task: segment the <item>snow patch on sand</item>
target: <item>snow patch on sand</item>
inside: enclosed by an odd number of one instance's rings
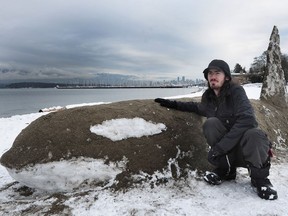
[[[101,159],[96,159],[80,157],[80,158],[47,163],[45,164],[37,164],[34,166],[27,167],[19,171],[20,170],[11,169],[7,168],[10,175],[16,180],[20,182],[29,187],[47,191],[62,191],[71,191],[75,188],[77,188],[86,184],[88,185],[92,183],[106,183],[108,187],[113,182],[116,176],[123,171],[126,167],[127,160],[126,158],[116,163],[111,162],[107,164],[105,160]]]
[[[125,118],[115,119],[105,121],[101,124],[96,125],[90,127],[90,131],[95,134],[103,136],[112,140],[113,141],[118,141],[134,137],[135,138],[140,138],[143,136],[149,136],[161,133],[161,132],[166,130],[166,126],[162,123],[157,123],[157,124],[149,121],[149,122],[141,118],[137,117],[136,118],[130,119]]]

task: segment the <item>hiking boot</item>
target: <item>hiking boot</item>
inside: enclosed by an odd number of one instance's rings
[[[204,176],[204,180],[208,183],[212,185],[218,185],[222,183],[222,179],[218,176],[219,175],[213,172],[206,171],[205,175]]]
[[[261,168],[257,168],[248,164],[248,169],[250,174],[252,187],[253,186],[256,187],[257,191],[257,194],[260,198],[268,200],[274,200],[278,198],[277,191],[272,188],[273,186],[268,178],[269,174],[270,166],[271,166],[270,161],[270,157],[268,157],[267,162],[265,162],[263,166]]]
[[[252,186],[256,188],[257,189],[257,193],[260,198],[268,200],[274,200],[278,198],[277,191],[272,188],[273,186],[268,178],[262,179],[255,179],[251,178],[251,182]]]
[[[213,185],[217,185],[221,184],[223,180],[226,181],[235,180],[236,178],[236,168],[234,167],[233,166],[229,172],[225,174],[225,171],[219,168],[216,168],[213,172],[207,171],[206,172],[204,176],[204,180],[208,183]]]

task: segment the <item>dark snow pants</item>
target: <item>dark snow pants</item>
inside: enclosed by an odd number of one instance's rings
[[[232,166],[237,167],[245,167],[249,164],[257,168],[261,168],[265,163],[269,157],[270,142],[265,133],[261,129],[257,128],[253,128],[246,131],[243,135],[240,141],[228,154],[229,159]],[[219,119],[215,117],[211,117],[206,120],[203,126],[203,133],[208,143],[212,148],[218,142],[220,141],[223,136],[227,133],[227,130]]]

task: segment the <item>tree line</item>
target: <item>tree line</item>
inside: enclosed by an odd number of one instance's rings
[[[263,82],[264,74],[265,68],[266,70],[267,60],[267,51],[265,51],[259,56],[254,58],[253,62],[250,67],[248,73],[245,68],[246,67],[243,68],[238,62],[235,66],[233,71],[231,72],[235,73],[238,73],[249,74],[249,78],[250,82],[254,83],[257,82]],[[286,54],[281,54],[281,65],[284,72],[284,74],[286,82],[288,81],[288,55]]]

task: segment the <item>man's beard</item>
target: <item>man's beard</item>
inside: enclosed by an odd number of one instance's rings
[[[210,82],[215,81],[211,84],[209,83],[210,88],[213,89],[217,89],[221,88],[218,86],[218,82],[214,80],[210,80],[212,81]]]

